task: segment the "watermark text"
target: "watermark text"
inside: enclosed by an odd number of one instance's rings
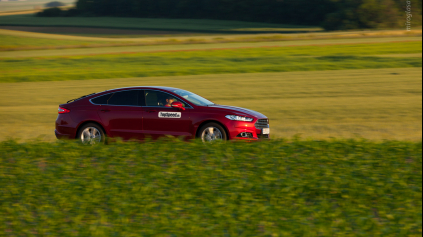
[[[412,16],[413,18],[412,13],[412,5],[411,0],[407,0],[406,5],[407,3],[406,10],[406,27],[407,31],[411,31],[411,26]]]

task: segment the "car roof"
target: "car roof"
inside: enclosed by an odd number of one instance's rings
[[[156,89],[166,91],[171,93],[176,90],[181,90],[178,88],[169,87],[159,86],[135,86],[131,87],[127,87],[111,89],[83,96],[79,98],[70,100],[66,103],[68,104],[72,102],[75,102],[83,99],[87,99],[90,100],[97,97],[110,93],[112,93],[126,90],[139,89],[143,90],[148,89]]]
[[[129,87],[117,88],[104,91],[105,92],[116,91],[128,89],[157,89],[161,90],[170,91],[179,90],[179,88],[168,87],[160,86],[135,86],[133,87]],[[101,91],[100,93],[102,93]]]

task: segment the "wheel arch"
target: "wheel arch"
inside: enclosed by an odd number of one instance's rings
[[[201,128],[208,123],[216,123],[223,127],[227,135],[227,140],[230,140],[230,134],[228,128],[222,123],[217,120],[209,119],[211,120],[206,120],[200,123],[195,132],[195,137],[198,138],[199,136],[199,134],[198,134]]]

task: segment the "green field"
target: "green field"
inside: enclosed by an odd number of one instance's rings
[[[377,40],[371,38],[380,38],[382,43],[385,37],[398,37],[397,41],[403,40],[399,37],[421,37],[422,33],[421,27],[411,31],[395,30],[358,31],[344,32],[324,32],[318,27],[314,27],[234,21],[179,19],[162,19],[89,17],[53,18],[42,18],[31,15],[8,15],[4,16],[0,16],[0,51],[34,50],[59,49],[120,46],[169,45],[180,45],[252,42],[297,41],[324,39],[362,39]]]
[[[44,7],[45,4],[50,2],[52,1],[46,0],[26,0],[24,1],[4,1],[0,2],[0,12],[20,11],[25,10],[32,10],[37,7]],[[75,3],[75,0],[61,0],[62,3],[69,4],[69,5]]]
[[[36,17],[33,15],[13,15],[9,16],[0,16],[0,25],[29,26],[69,26],[107,28],[130,29],[166,30],[193,32],[222,33],[259,32],[288,32],[303,31],[307,32],[322,31],[322,28],[314,27],[291,25],[249,22],[235,21],[186,19],[134,18],[97,17],[56,17],[53,19],[46,17]]]
[[[421,42],[414,42],[380,43],[366,44],[334,45],[286,47],[216,50],[202,50],[181,52],[127,53],[113,54],[59,57],[13,58],[0,58],[0,82],[52,81],[142,77],[235,73],[279,72],[300,71],[311,71],[357,69],[422,67],[422,59],[418,57],[383,57],[384,54],[413,54],[422,52]]]
[[[175,141],[135,144],[114,144],[107,146],[87,147],[72,143],[34,143],[20,144],[9,141],[0,143],[0,230],[7,236],[243,236],[376,236],[390,237],[405,236],[422,236],[422,143],[385,141],[381,143],[356,140],[309,141],[276,141],[252,144],[235,143],[206,146],[200,143]]]
[[[0,31],[0,51],[22,50],[39,49],[46,49],[69,48],[73,48],[78,47],[80,48],[106,46],[119,44],[115,42],[93,41],[70,40],[45,39],[41,38],[21,37],[1,34],[2,32]]]
[[[252,38],[258,40],[255,42],[244,42],[222,43],[213,43],[213,41],[219,42],[218,38],[212,39],[206,43],[199,42],[186,38],[187,42],[177,39],[167,41],[160,45],[157,38],[139,41],[88,41],[79,39],[75,40],[70,37],[60,35],[58,39],[52,38],[33,38],[34,33],[28,33],[14,32],[16,35],[7,35],[8,32],[0,30],[0,40],[2,43],[0,47],[0,58],[25,57],[56,56],[86,55],[97,54],[113,54],[127,52],[135,53],[136,52],[142,52],[173,51],[190,50],[206,50],[248,48],[271,47],[315,46],[319,45],[356,44],[405,42],[421,42],[421,37],[396,37],[374,38],[339,39],[299,40],[269,41]],[[43,34],[42,36],[53,36],[51,35]],[[417,49],[415,54],[419,54]]]

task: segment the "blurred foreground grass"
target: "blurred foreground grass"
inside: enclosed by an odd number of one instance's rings
[[[207,145],[197,142],[185,142],[173,140],[155,142],[114,144],[106,146],[87,147],[71,142],[46,143],[34,142],[19,144],[13,141],[0,142],[0,232],[8,236],[222,236],[380,236],[388,237],[405,236],[422,236],[422,143],[387,141],[378,143],[362,140],[305,141],[295,140],[276,140],[251,144],[243,143],[226,143]]]
[[[81,81],[10,83],[2,83],[0,89],[0,141],[8,137],[28,139],[43,135],[49,140],[54,140],[54,122],[57,116],[58,105],[76,97],[115,88],[135,86],[168,86],[186,89],[209,99],[218,104],[237,106],[259,111],[271,119],[271,132],[273,137],[291,137],[297,133],[306,138],[326,139],[332,137],[344,138],[359,137],[377,140],[406,140],[421,141],[422,135],[422,68],[343,70],[333,71],[236,74],[166,77],[91,80]]]

